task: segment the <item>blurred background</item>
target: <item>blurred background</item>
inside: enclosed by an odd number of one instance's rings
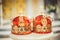
[[[11,28],[11,23],[13,18],[22,14],[23,12],[24,15],[32,17],[38,15],[36,14],[41,14],[39,13],[44,12],[44,14],[51,16],[52,20],[52,29],[53,33],[54,33],[50,39],[50,40],[59,40],[60,38],[60,0],[0,0],[0,40],[2,40],[6,39],[6,40],[10,39],[11,40],[9,36]],[[46,39],[48,40],[48,38]],[[55,38],[56,39],[54,39],[54,38]]]

